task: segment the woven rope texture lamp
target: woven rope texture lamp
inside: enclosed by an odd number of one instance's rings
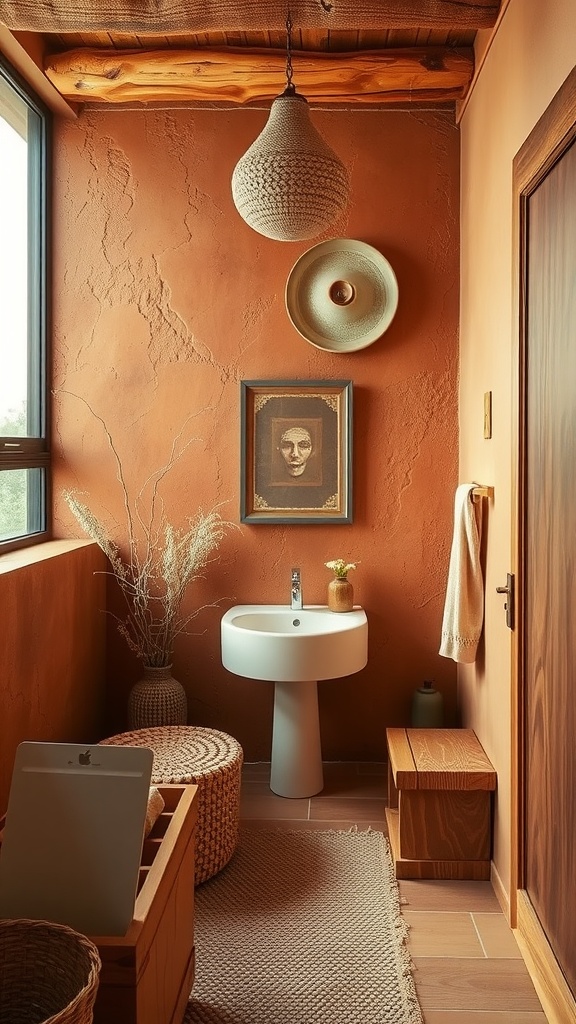
[[[309,107],[305,98],[297,93],[292,83],[291,40],[292,21],[288,13],[286,24],[287,41],[286,90],[273,101],[268,121],[263,130],[235,167],[232,178],[232,193],[235,206],[248,225],[260,234],[276,240],[287,241],[315,238],[332,225],[348,204],[349,182],[347,170],[332,150],[322,139],[310,121]]]

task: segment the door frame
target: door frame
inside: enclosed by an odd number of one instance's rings
[[[525,707],[526,693],[525,678],[524,563],[526,548],[526,354],[527,342],[526,317],[528,230],[528,203],[531,195],[576,138],[576,66],[564,82],[516,155],[513,162],[513,261],[514,283],[513,307],[518,319],[518,339],[513,376],[513,451],[516,456],[512,485],[513,530],[512,547],[517,597],[517,625],[513,636],[512,689],[511,883],[510,888],[510,920],[550,1024],[562,1024],[576,1017],[576,1002],[566,982],[525,890],[524,864],[525,856]]]

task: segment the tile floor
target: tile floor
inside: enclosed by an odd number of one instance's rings
[[[409,925],[409,947],[413,960],[415,981],[425,1024],[546,1024],[546,1018],[516,943],[489,882],[455,881],[403,881],[399,883],[405,918]],[[275,828],[329,829],[370,828],[386,832],[386,765],[379,763],[330,762],[324,768],[325,785],[321,794],[310,799],[284,799],[272,793],[268,785],[270,765],[266,763],[246,764],[243,771],[241,818],[250,827],[268,828],[273,820]]]

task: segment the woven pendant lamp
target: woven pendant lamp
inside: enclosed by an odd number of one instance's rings
[[[292,83],[291,46],[291,21],[289,13],[286,24],[287,38],[286,90],[273,101],[266,126],[235,167],[232,178],[233,201],[239,213],[249,226],[262,235],[279,241],[291,241],[314,238],[330,227],[348,205],[349,183],[347,170],[332,150],[323,140],[310,121],[309,107],[305,98],[297,93]]]

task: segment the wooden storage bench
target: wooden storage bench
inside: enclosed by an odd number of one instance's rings
[[[165,785],[157,787],[165,802],[165,809],[144,841],[139,883],[132,923],[124,936],[90,936],[100,952],[102,967],[94,1014],[94,1024],[181,1024],[194,980],[194,835],[197,811],[196,802],[197,787],[193,785]]]
[[[490,878],[492,801],[491,793],[496,787],[496,773],[473,731],[469,729],[417,729],[390,728],[386,730],[389,761],[388,786],[389,805],[386,812],[396,878],[459,879],[486,880]]]

